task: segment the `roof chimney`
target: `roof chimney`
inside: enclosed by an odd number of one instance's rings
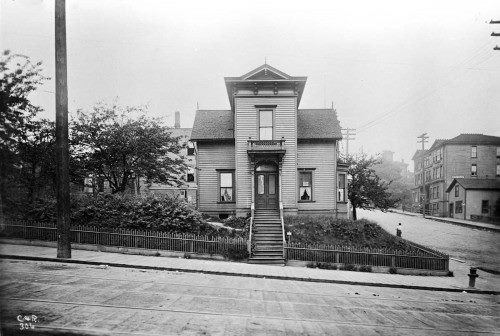
[[[174,128],[178,129],[179,127],[180,129],[180,113],[181,112],[177,111],[175,113],[175,121]]]

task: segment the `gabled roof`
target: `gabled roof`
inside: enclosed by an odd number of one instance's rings
[[[455,178],[450,185],[445,191],[449,193],[454,187],[457,183],[467,190],[471,189],[488,190],[500,190],[500,180],[496,179],[486,179],[464,178]]]
[[[174,137],[179,137],[190,138],[192,129],[190,128],[170,128],[171,135]]]
[[[447,141],[449,140],[446,139],[436,139],[432,145],[429,149],[429,151],[431,151],[435,149],[436,149],[442,145]]]
[[[234,129],[233,114],[231,110],[197,110],[191,135],[191,140],[195,141],[206,140],[225,140],[234,139]]]
[[[291,76],[273,67],[266,63],[241,76],[233,77],[224,77],[227,92],[231,107],[234,108],[234,91],[241,87],[259,85],[275,85],[281,87],[294,87],[297,94],[297,107],[299,104],[304,90],[307,77],[303,76]]]
[[[335,109],[299,109],[297,116],[297,139],[341,139],[342,137],[340,126]]]
[[[297,137],[302,140],[315,139],[333,140],[342,138],[339,122],[335,110],[329,109],[305,109],[303,110],[298,110],[297,121]],[[224,140],[229,140],[234,139],[234,122],[232,110],[197,110],[191,136],[191,140],[196,141]]]
[[[417,150],[412,157],[412,160],[416,160],[415,159],[420,157],[428,152],[428,150]]]
[[[291,76],[271,66],[266,63],[255,69],[240,77],[242,79],[249,80],[272,79],[291,79]]]
[[[485,144],[500,145],[500,136],[494,136],[479,134],[472,134],[464,133],[446,141],[446,144],[469,144],[473,145],[476,144],[480,145],[481,144]]]

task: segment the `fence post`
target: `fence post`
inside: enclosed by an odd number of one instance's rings
[[[391,255],[391,267],[395,267],[396,265],[396,258],[394,254],[392,257]]]

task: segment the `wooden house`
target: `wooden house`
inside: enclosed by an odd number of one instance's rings
[[[338,164],[338,142],[342,136],[335,109],[298,109],[307,78],[302,76],[291,76],[266,64],[239,77],[225,77],[225,83],[231,109],[225,110],[197,110],[190,141],[196,142],[197,206],[201,212],[224,217],[233,214],[237,216],[251,216],[254,231],[259,231],[263,238],[270,238],[262,246],[268,253],[259,254],[259,242],[252,241],[257,248],[252,250],[253,261],[260,255],[263,261],[270,261],[273,238],[284,240],[283,223],[283,214],[315,214],[326,213],[342,217],[348,217],[346,167]]]

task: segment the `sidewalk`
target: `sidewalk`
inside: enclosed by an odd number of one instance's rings
[[[500,277],[478,270],[479,277],[476,282],[476,289],[469,289],[467,273],[470,268],[465,264],[450,259],[450,268],[454,273],[455,277],[421,276],[390,274],[357,272],[333,270],[311,269],[302,267],[261,265],[223,261],[175,258],[133,255],[72,249],[72,258],[68,260],[56,259],[56,247],[47,247],[9,244],[2,241],[0,245],[0,258],[51,261],[113,266],[187,272],[195,272],[234,276],[254,277],[288,280],[350,284],[386,287],[416,289],[450,291],[463,291],[496,294],[500,293]]]
[[[426,219],[438,221],[472,228],[481,229],[498,232],[500,232],[500,225],[493,224],[489,223],[485,223],[467,220],[458,219],[446,217],[439,217],[426,215]],[[408,212],[404,212],[400,210],[396,209],[390,209],[389,211],[399,214],[417,217],[421,217],[422,215],[418,213]]]

